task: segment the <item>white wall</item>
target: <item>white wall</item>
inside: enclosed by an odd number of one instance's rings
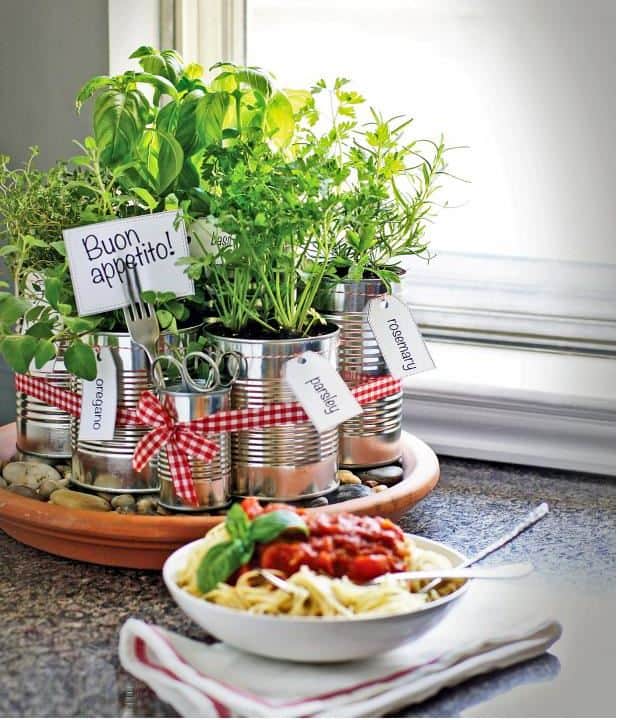
[[[39,166],[44,168],[77,152],[72,139],[81,139],[91,132],[89,107],[79,118],[74,109],[75,95],[85,81],[97,74],[118,73],[131,66],[127,57],[139,45],[159,46],[159,0],[0,0],[0,153],[7,154],[19,165],[27,156],[29,146],[40,146]],[[0,360],[0,424],[13,418],[15,406],[12,375]]]
[[[83,138],[91,130],[88,114],[77,117],[74,107],[75,95],[83,83],[94,75],[108,72],[108,33],[107,0],[1,0],[0,6],[0,151],[11,156],[18,163],[24,160],[30,145],[38,145],[41,151],[40,166],[46,166],[77,151],[71,140]]]

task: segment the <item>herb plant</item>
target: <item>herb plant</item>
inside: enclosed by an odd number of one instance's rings
[[[315,99],[327,95],[331,128],[321,136],[310,133],[308,140],[322,156],[327,190],[337,197],[337,211],[332,217],[331,231],[337,238],[333,258],[335,277],[356,281],[372,277],[380,278],[388,288],[399,278],[402,257],[414,255],[429,259],[428,242],[425,238],[426,229],[440,205],[434,198],[440,189],[443,176],[448,175],[445,156],[448,150],[442,137],[439,141],[408,139],[408,134],[413,120],[398,116],[386,119],[371,107],[369,121],[361,123],[357,113],[366,100],[356,92],[348,89],[349,80],[338,78],[331,89],[322,79],[312,89]],[[314,115],[320,116],[314,107]]]

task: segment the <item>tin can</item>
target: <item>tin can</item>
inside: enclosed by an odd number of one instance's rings
[[[366,307],[369,300],[386,295],[387,289],[379,279],[365,279],[360,281],[344,281],[324,286],[319,295],[316,306],[325,318],[339,325],[341,332],[338,357],[340,374],[350,387],[355,387],[374,378],[390,373],[366,317]],[[375,402],[364,405],[362,414],[340,425],[340,439],[339,466],[350,468],[384,466],[398,460],[401,454],[402,392],[398,392]],[[399,295],[400,287],[398,283],[393,286],[392,294]]]
[[[227,507],[231,499],[231,454],[229,433],[220,432],[204,436],[219,446],[218,454],[208,463],[195,458],[189,460],[198,499],[199,507],[188,506],[175,492],[170,471],[168,456],[164,446],[158,454],[157,472],[160,484],[159,504],[166,508],[178,511],[204,511]],[[179,422],[184,422],[199,419],[230,408],[230,388],[222,388],[201,392],[187,392],[179,384],[158,392],[161,403],[173,413]]]
[[[79,440],[79,418],[71,418],[72,456],[72,480],[78,485],[101,492],[138,494],[157,492],[159,488],[155,459],[138,473],[132,468],[133,455],[138,442],[148,432],[148,428],[117,424],[112,441],[91,441]],[[148,359],[144,350],[133,342],[129,334],[108,332],[90,335],[86,340],[90,345],[110,348],[116,365],[117,381],[117,404],[119,408],[133,409],[137,406],[141,393],[153,388],[150,376]],[[198,329],[192,328],[175,335],[167,334],[160,337],[160,352],[164,352],[171,346],[180,346],[197,335]],[[81,392],[82,380],[72,377],[72,390]]]
[[[233,433],[231,438],[232,458],[232,494],[240,496],[257,496],[271,500],[288,501],[309,499],[329,493],[337,487],[336,473],[337,469],[338,433],[336,428],[320,434],[310,422],[281,425]],[[229,337],[206,330],[206,334],[219,351],[239,353],[243,358],[238,376],[232,386],[231,403],[234,409],[254,408],[273,403],[295,402],[296,398],[283,378],[284,365],[289,359],[306,351],[311,351],[321,354],[336,368],[339,331],[335,326],[330,326],[325,334],[313,337],[296,339],[245,339]]]
[[[69,459],[71,455],[71,415],[22,392],[16,392],[16,426],[17,432],[16,447],[21,453],[38,458],[54,460]],[[34,378],[45,380],[54,386],[64,390],[69,390],[71,385],[71,375],[66,371],[62,354],[38,370],[31,370],[29,374]]]

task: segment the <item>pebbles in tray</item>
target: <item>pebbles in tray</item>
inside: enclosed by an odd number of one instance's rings
[[[158,496],[154,494],[134,495],[126,493],[88,492],[80,488],[71,487],[71,467],[64,462],[53,465],[44,461],[12,459],[3,466],[0,478],[0,487],[22,496],[70,508],[122,514],[155,515],[176,514],[158,505]],[[316,508],[369,496],[386,490],[403,479],[403,468],[397,464],[384,467],[351,470],[342,469],[337,472],[339,487],[329,495],[302,502],[305,507]]]
[[[63,462],[54,466],[43,461],[29,460],[11,460],[3,466],[0,478],[0,487],[19,495],[72,509],[89,510],[104,512],[114,511],[124,514],[133,514],[154,515],[157,511],[157,495],[142,495],[137,498],[128,494],[91,493],[71,485],[71,467]]]
[[[366,470],[358,471],[361,481],[365,482],[369,481],[376,482],[380,485],[390,486],[400,482],[403,478],[403,471],[402,467],[395,465],[390,465],[385,467],[371,468]]]
[[[336,473],[340,484],[337,490],[325,497],[329,504],[335,504],[385,491],[403,479],[403,468],[399,465],[390,465],[385,467],[348,470],[343,468]],[[320,505],[315,501],[309,501],[303,504],[307,507],[316,507]]]

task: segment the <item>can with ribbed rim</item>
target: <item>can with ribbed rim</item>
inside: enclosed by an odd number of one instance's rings
[[[355,281],[342,280],[336,283],[325,284],[318,296],[316,304],[323,317],[337,324],[341,330],[338,358],[340,374],[350,387],[355,387],[376,377],[387,375],[389,371],[367,319],[366,306],[371,299],[384,296],[388,290],[378,278]],[[339,466],[350,468],[383,466],[398,460],[401,454],[402,392],[398,392],[377,401],[364,405],[362,414],[340,425],[340,439]],[[395,283],[390,293],[398,295],[400,291],[400,283]]]
[[[175,493],[166,448],[162,447],[158,455],[157,472],[160,483],[159,505],[177,511],[207,511],[226,507],[231,501],[231,462],[230,433],[218,432],[204,436],[218,445],[219,449],[214,458],[208,463],[196,458],[189,458],[199,506],[189,506]],[[202,392],[186,391],[180,384],[159,391],[159,400],[180,423],[203,418],[218,412],[230,409],[230,388],[220,388]]]
[[[71,415],[22,392],[16,392],[16,425],[17,433],[16,444],[17,450],[24,454],[39,458],[53,460],[69,459],[72,453],[70,424]],[[40,369],[30,369],[29,374],[34,378],[43,380],[60,389],[69,390],[71,385],[71,376],[65,368],[62,352],[65,348],[61,346],[58,356]]]
[[[117,424],[112,441],[87,441],[78,439],[79,418],[71,418],[71,424],[73,481],[80,486],[102,492],[119,493],[156,493],[159,488],[155,459],[139,472],[135,471],[132,466],[133,455],[138,442],[149,431],[145,427]],[[117,408],[135,409],[143,392],[153,388],[150,375],[148,359],[143,349],[133,342],[128,333],[95,333],[85,339],[92,346],[110,347],[116,365],[117,383]],[[163,353],[171,346],[181,345],[197,336],[197,328],[180,331],[179,335],[166,334],[160,336],[158,352]],[[82,380],[72,377],[72,389],[81,394]]]
[[[338,445],[338,432],[336,428],[320,434],[309,421],[256,429],[232,433],[232,493],[239,496],[257,496],[273,500],[289,501],[307,499],[327,494],[338,487],[336,477]],[[242,355],[239,374],[232,386],[231,401],[233,409],[256,408],[272,403],[295,402],[296,398],[283,377],[284,365],[290,359],[308,350],[322,355],[336,368],[339,330],[332,324],[322,334],[312,337],[296,339],[246,339],[226,336],[220,328],[210,328],[206,333],[217,350],[227,352],[232,351]]]

